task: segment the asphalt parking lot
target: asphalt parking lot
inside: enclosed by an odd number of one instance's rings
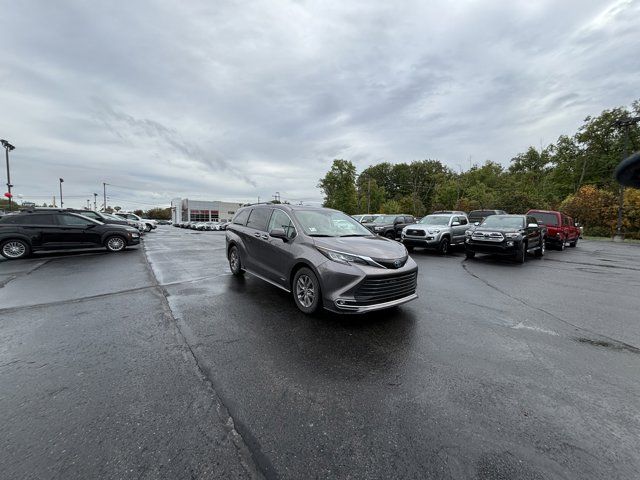
[[[590,241],[521,265],[482,256],[466,261],[461,251],[444,258],[417,250],[412,255],[419,265],[419,299],[396,309],[363,316],[302,315],[287,294],[249,275],[241,279],[230,276],[224,252],[224,232],[196,232],[166,226],[145,236],[142,246],[115,255],[100,251],[42,255],[26,260],[0,263],[0,478],[273,478],[294,479],[323,478],[630,479],[640,478],[640,246]]]

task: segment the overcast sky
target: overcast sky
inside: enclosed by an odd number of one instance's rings
[[[560,134],[573,133],[587,115],[640,99],[640,1],[569,0],[400,2],[380,1],[139,1],[34,1],[4,2],[0,19],[0,135],[18,147],[11,155],[13,193],[41,202],[58,191],[58,177],[63,177],[68,206],[80,206],[107,182],[120,187],[109,187],[110,204],[129,208],[168,204],[172,197],[247,201],[270,198],[277,190],[285,200],[321,200],[316,184],[335,158],[352,159],[359,171],[378,161],[404,162],[428,158],[438,159],[455,169],[488,159],[504,164],[529,146],[553,143]],[[4,168],[0,168],[0,182],[7,183]]]

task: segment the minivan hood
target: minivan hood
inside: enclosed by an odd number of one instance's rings
[[[373,259],[396,259],[406,257],[407,253],[405,247],[400,243],[383,237],[373,236],[349,237],[317,237],[313,239],[315,245],[344,253],[369,257]]]

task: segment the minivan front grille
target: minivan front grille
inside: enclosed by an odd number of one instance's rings
[[[354,293],[354,297],[358,304],[366,305],[386,302],[406,297],[415,293],[417,285],[417,271],[393,276],[365,278],[356,288]]]

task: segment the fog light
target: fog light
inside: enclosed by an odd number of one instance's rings
[[[344,301],[342,300],[338,300],[336,301],[337,305],[344,305]]]
[[[512,241],[508,241],[507,244],[507,246],[513,246],[514,244],[514,242]]]

